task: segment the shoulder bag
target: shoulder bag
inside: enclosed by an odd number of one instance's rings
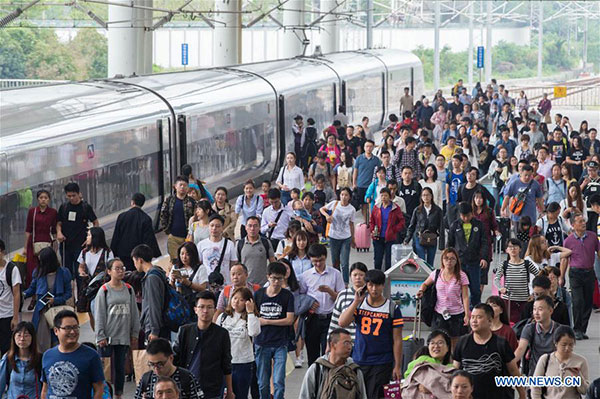
[[[535,180],[531,180],[526,189],[522,192],[513,197],[509,206],[510,211],[516,216],[520,216],[525,204],[529,192],[534,181]]]
[[[229,240],[226,238],[224,238],[223,248],[221,252],[219,260],[217,266],[214,271],[211,272],[209,276],[209,281],[220,281],[224,282],[225,280],[221,272],[221,266],[223,261],[227,246]],[[218,285],[222,285],[224,283],[222,283]]]

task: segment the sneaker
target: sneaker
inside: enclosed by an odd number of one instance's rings
[[[575,336],[576,340],[583,340],[584,338],[583,339],[583,334],[579,331],[575,331]]]
[[[304,357],[303,353],[298,357],[297,357],[294,363],[296,369],[297,368],[302,368],[303,366],[304,361]]]
[[[588,337],[585,333],[582,333],[582,337],[584,340],[588,340],[589,339],[589,335]]]

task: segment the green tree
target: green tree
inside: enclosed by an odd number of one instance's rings
[[[69,52],[75,61],[77,68],[77,79],[81,80],[107,77],[108,47],[107,42],[107,38],[99,33],[96,29],[80,29],[75,37],[67,46]]]

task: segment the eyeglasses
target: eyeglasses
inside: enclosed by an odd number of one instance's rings
[[[284,279],[284,277],[278,276],[269,276],[268,279],[272,281],[283,281]]]
[[[444,341],[432,341],[428,343],[430,344],[428,345],[435,346],[441,347],[445,345],[447,343]]]
[[[123,271],[127,270],[123,267],[112,267],[112,269],[110,270],[117,271]]]
[[[444,257],[443,259],[446,261],[452,261],[456,262],[457,261],[456,257]]]
[[[147,364],[149,368],[154,369],[154,368],[159,369],[163,368],[167,362],[166,361],[152,362],[148,361]]]
[[[64,330],[68,332],[72,332],[74,331],[78,332],[80,330],[80,326],[78,325],[71,325],[73,326],[58,327],[56,328]]]

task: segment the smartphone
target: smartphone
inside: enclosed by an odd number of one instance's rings
[[[362,296],[366,294],[367,292],[367,286],[362,287],[359,291],[359,295]]]

